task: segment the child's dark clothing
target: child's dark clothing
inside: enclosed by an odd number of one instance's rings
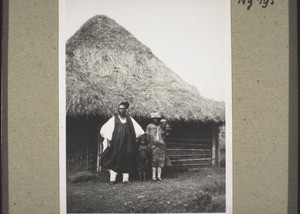
[[[138,171],[145,170],[149,169],[150,157],[150,150],[148,146],[149,145],[140,145],[137,152],[137,169]]]

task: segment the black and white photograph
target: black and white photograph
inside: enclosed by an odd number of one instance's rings
[[[60,0],[59,43],[60,141],[60,213],[232,213],[232,156],[231,67],[230,0]]]

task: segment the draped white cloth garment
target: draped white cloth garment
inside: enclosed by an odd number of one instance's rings
[[[114,116],[108,120],[102,127],[100,130],[100,135],[104,138],[103,145],[103,152],[107,147],[107,140],[111,141],[115,125],[115,116]],[[145,133],[144,131],[138,123],[131,117],[132,122],[134,127],[135,133],[137,138]],[[119,117],[121,122],[124,123],[126,123],[126,117],[125,119],[121,119],[120,115]]]

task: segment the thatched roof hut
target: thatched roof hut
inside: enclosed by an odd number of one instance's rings
[[[89,157],[96,154],[101,150],[99,142],[99,130],[103,123],[116,112],[118,104],[122,101],[127,101],[131,104],[130,115],[137,119],[144,128],[147,123],[151,113],[158,111],[167,119],[177,125],[173,126],[175,135],[170,138],[170,143],[175,142],[176,147],[169,153],[178,161],[182,161],[179,156],[184,152],[193,151],[193,157],[199,151],[199,157],[211,161],[214,155],[214,149],[213,145],[216,141],[215,127],[225,122],[225,109],[224,102],[218,102],[202,97],[196,88],[186,83],[153,54],[150,49],[137,40],[131,33],[111,19],[106,16],[96,16],[88,20],[66,43],[66,81],[67,140],[68,168],[84,168],[88,169],[91,164],[95,167],[95,159]],[[192,150],[185,151],[190,144]],[[181,130],[187,130],[183,134]],[[195,142],[198,143],[195,148]]]
[[[147,118],[151,112],[159,111],[169,120],[199,121],[204,122],[210,121],[215,122],[224,122],[225,118],[224,107],[224,103],[206,99],[200,95],[197,89],[185,82],[154,55],[151,50],[140,42],[130,33],[124,28],[108,17],[99,15],[94,17],[89,20],[68,40],[66,45],[67,105],[67,115],[76,117],[81,115],[90,116],[95,115],[109,117],[114,113],[119,102],[124,100],[130,102],[131,105],[130,112],[134,117]]]

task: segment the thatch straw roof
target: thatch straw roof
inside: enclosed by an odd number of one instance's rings
[[[225,121],[224,102],[216,102],[202,97],[196,88],[186,83],[175,73],[171,70],[152,53],[151,50],[140,42],[124,28],[111,19],[105,16],[95,16],[89,20],[67,41],[66,48],[66,53],[67,115],[72,116],[95,115],[109,117],[116,112],[117,106],[122,101],[127,101],[131,104],[130,111],[131,115],[136,117],[149,118],[151,112],[160,111],[168,120],[178,120],[208,122],[206,121],[221,122]]]

